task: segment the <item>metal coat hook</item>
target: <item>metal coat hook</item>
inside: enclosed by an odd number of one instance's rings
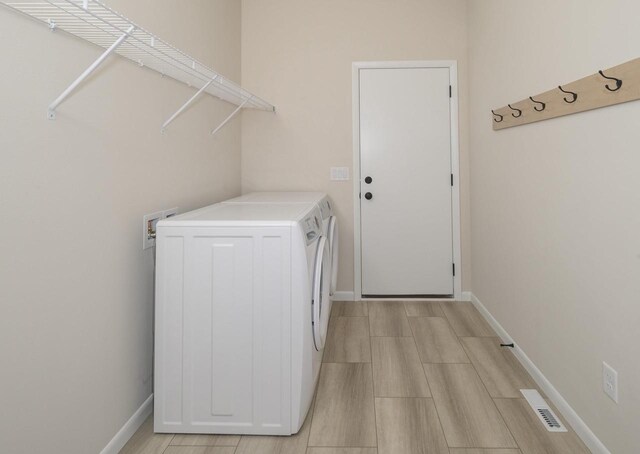
[[[541,112],[545,110],[546,108],[546,103],[539,101],[537,101],[531,97],[528,98],[533,102],[533,103],[541,105],[539,109],[538,106],[534,106],[534,110]]]
[[[494,118],[494,121],[497,123],[503,122],[504,116],[496,113],[492,110],[493,115],[497,117],[499,117],[499,119]]]
[[[567,97],[564,97],[564,101],[570,104],[575,102],[578,98],[578,94],[573,92],[564,90],[561,86],[558,86],[559,90],[567,94],[571,94],[573,98],[572,100],[567,99]]]
[[[623,85],[623,81],[619,79],[612,77],[606,76],[601,69],[600,71],[599,69],[599,74],[604,78],[609,80],[613,80],[617,83],[615,88],[610,88],[609,84],[605,85],[606,89],[612,92],[618,91],[622,86]]]
[[[512,112],[512,116],[515,118],[518,118],[522,116],[522,110],[515,108],[514,108],[509,104],[508,103],[508,107],[514,111],[519,113],[517,115],[513,113]]]

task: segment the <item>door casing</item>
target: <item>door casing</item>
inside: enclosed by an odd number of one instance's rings
[[[455,265],[454,286],[454,299],[462,299],[460,229],[460,197],[459,174],[459,129],[457,61],[451,60],[444,61],[397,61],[375,62],[354,62],[352,66],[352,87],[353,155],[354,237],[354,297],[356,301],[366,299],[362,297],[361,229],[360,204],[360,188],[361,184],[360,157],[360,69],[420,68],[449,68],[451,93],[451,107],[450,111],[451,119],[451,163],[453,176],[452,199],[452,214],[453,256]]]

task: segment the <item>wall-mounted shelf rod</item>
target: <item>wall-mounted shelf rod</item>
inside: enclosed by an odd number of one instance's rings
[[[238,106],[274,112],[276,107],[239,86],[190,56],[174,47],[110,8],[99,0],[48,0],[35,2],[31,0],[0,0],[1,4],[37,19],[42,22],[53,31],[63,31],[106,49],[100,58],[93,64],[57,99],[50,106],[49,110],[54,113],[59,104],[92,72],[112,53],[122,56],[139,66],[151,69],[162,75],[179,81],[191,87],[204,87],[197,95],[206,93]],[[169,124],[188,107],[193,103],[194,98],[170,119]]]

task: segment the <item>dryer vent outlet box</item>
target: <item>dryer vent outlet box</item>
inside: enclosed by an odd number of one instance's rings
[[[161,220],[175,216],[178,212],[178,207],[169,209],[149,214],[143,216],[142,234],[143,244],[143,250],[151,248],[155,246],[157,223]]]

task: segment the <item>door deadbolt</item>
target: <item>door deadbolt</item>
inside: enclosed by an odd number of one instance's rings
[[[368,192],[366,193],[365,194],[365,199],[370,200],[374,197],[373,196],[372,193]]]
[[[371,184],[373,180],[372,179],[370,176],[367,176],[364,181],[365,181],[366,184]]]

